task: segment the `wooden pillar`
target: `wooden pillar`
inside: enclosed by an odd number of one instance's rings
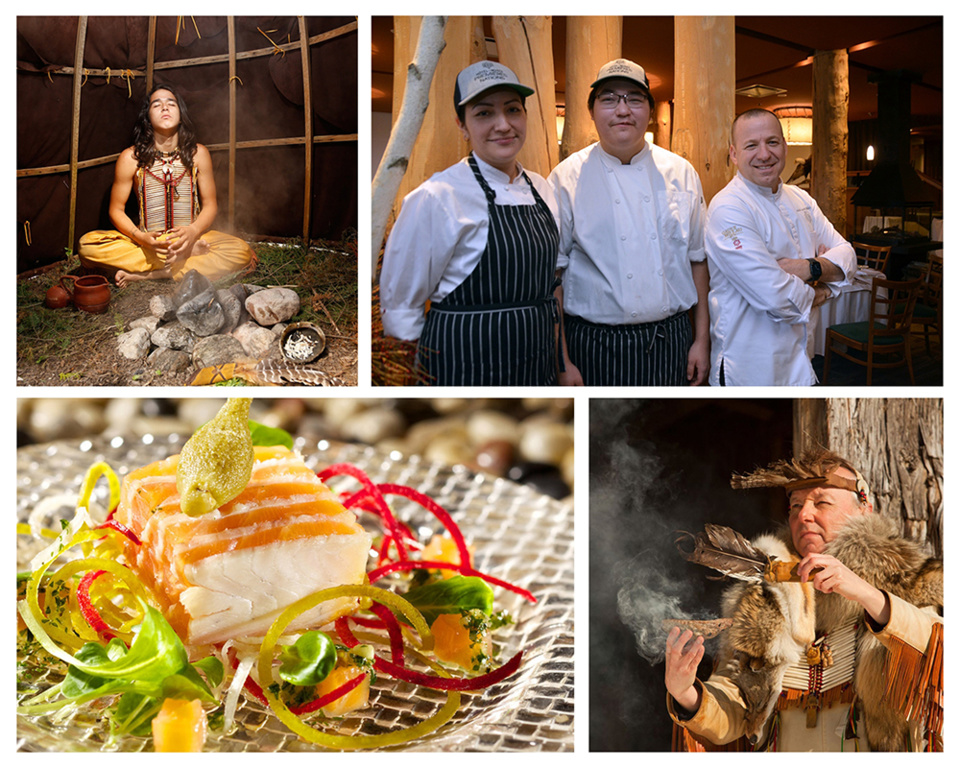
[[[81,88],[83,80],[83,67],[85,42],[88,20],[88,16],[79,16],[75,44],[74,70],[73,81],[71,143],[70,152],[70,187],[68,225],[68,247],[72,250],[75,236],[77,189],[78,163],[80,131]]]
[[[729,161],[729,129],[735,114],[735,22],[732,16],[706,16],[694,17],[676,16],[675,21],[675,51],[674,128],[671,150],[691,162],[700,177],[706,203],[734,176],[734,167]]]
[[[651,126],[653,130],[654,138],[654,142],[656,145],[669,150],[671,146],[672,122],[672,118],[671,103],[664,101],[656,102],[656,113]]]
[[[228,42],[228,91],[229,128],[228,137],[228,178],[227,211],[228,231],[235,231],[235,204],[236,191],[235,187],[236,165],[237,119],[236,89],[237,85],[237,60],[235,18],[228,15],[227,20]]]
[[[824,214],[841,234],[846,235],[847,178],[849,81],[848,56],[846,50],[815,51],[813,69],[813,137],[810,192]]]
[[[621,56],[622,44],[622,16],[568,16],[566,20],[566,70],[565,119],[560,151],[561,160],[598,140],[594,124],[587,108],[590,85],[595,79],[600,68],[606,63]]]
[[[559,149],[556,126],[556,96],[552,38],[552,16],[494,16],[493,31],[497,46],[499,62],[513,70],[520,82],[534,88],[536,94],[526,99],[527,119],[526,141],[518,159],[524,167],[546,177],[559,161]]]
[[[871,488],[875,512],[899,521],[903,535],[924,545],[927,552],[942,557],[943,477],[943,401],[935,398],[850,398],[825,400],[806,399],[795,401],[794,455],[811,448],[825,447],[847,459],[861,471]]]
[[[446,45],[441,55],[431,85],[428,107],[396,199],[397,207],[405,195],[435,173],[455,163],[467,153],[467,145],[456,126],[453,99],[456,77],[463,68],[486,57],[482,23],[482,18],[474,16],[457,16],[447,18],[444,36]],[[420,16],[405,17],[395,16],[394,21],[394,74],[393,119],[395,124],[402,104],[408,64],[413,60],[419,35]]]

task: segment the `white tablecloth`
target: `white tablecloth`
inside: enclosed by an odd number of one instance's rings
[[[872,282],[875,276],[883,277],[882,273],[876,270],[860,268],[852,282],[848,285],[841,288],[841,292],[811,311],[807,331],[807,354],[812,358],[816,355],[824,355],[826,346],[826,331],[829,326],[843,323],[867,321],[869,317]]]

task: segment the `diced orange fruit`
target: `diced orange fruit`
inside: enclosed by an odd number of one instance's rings
[[[352,711],[365,707],[368,703],[370,690],[370,680],[368,674],[365,680],[347,693],[326,706],[322,707],[323,714],[328,717],[341,717]],[[337,667],[317,686],[316,691],[318,697],[324,696],[345,684],[357,676],[365,673],[359,666],[349,666],[347,667]]]
[[[472,641],[469,629],[465,626],[463,617],[459,614],[440,614],[430,627],[434,637],[434,654],[440,661],[457,665],[469,671],[483,671],[474,667],[478,665],[478,656],[481,665],[492,657],[492,640],[489,632],[482,632]]]
[[[168,698],[164,700],[161,709],[152,722],[155,752],[202,752],[206,734],[206,719],[199,700],[188,701]]]
[[[435,561],[459,565],[462,564],[456,543],[453,538],[439,534],[435,534],[424,548],[421,554],[421,558],[426,561]],[[445,571],[444,577],[449,578],[458,574],[452,571]],[[468,547],[469,554],[473,557],[473,547]]]

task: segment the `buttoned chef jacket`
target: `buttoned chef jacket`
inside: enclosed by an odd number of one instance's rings
[[[806,259],[816,257],[821,243],[829,249],[822,255],[844,271],[844,280],[827,284],[835,296],[856,272],[856,255],[851,245],[832,226],[810,195],[797,187],[781,183],[776,192],[748,181],[739,174],[711,200],[707,216],[706,247],[710,273],[711,368],[710,383],[717,386],[722,363],[726,385],[813,385],[817,380],[806,349],[807,327],[815,291],[809,283],[780,269],[776,260],[783,258]]]
[[[705,260],[703,238],[705,213],[701,183],[690,162],[648,142],[626,166],[596,143],[572,155],[556,167],[547,179],[554,188],[560,210],[561,231],[559,267],[565,270],[563,277],[564,311],[598,324],[617,325],[656,322],[695,306],[698,299],[690,263]]]
[[[489,228],[487,198],[465,159],[434,175],[406,196],[386,244],[380,279],[380,303],[385,335],[408,340],[419,339],[424,322],[426,301],[441,301],[472,273],[486,247]],[[536,205],[533,193],[519,171],[512,182],[507,174],[476,158],[481,174],[496,194],[496,205]],[[553,192],[543,177],[527,170],[526,174],[557,220],[558,212]]]

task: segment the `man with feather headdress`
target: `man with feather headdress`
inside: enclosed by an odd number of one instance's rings
[[[761,537],[755,543],[799,563],[793,566],[800,583],[771,585],[771,576],[751,574],[725,597],[725,614],[732,614],[734,625],[725,637],[714,674],[705,682],[696,679],[697,665],[703,655],[703,640],[673,628],[666,642],[667,709],[683,734],[677,745],[695,750],[727,745],[786,751],[914,751],[942,749],[942,564],[925,556],[916,544],[901,538],[893,522],[874,512],[867,483],[854,466],[840,456],[821,449],[731,480],[734,488],[783,487],[789,500],[788,524],[774,537]],[[789,642],[797,637],[805,603],[815,596],[815,635],[807,647],[775,670],[758,643],[772,644],[778,631]],[[768,700],[758,705],[757,683],[768,680]]]

